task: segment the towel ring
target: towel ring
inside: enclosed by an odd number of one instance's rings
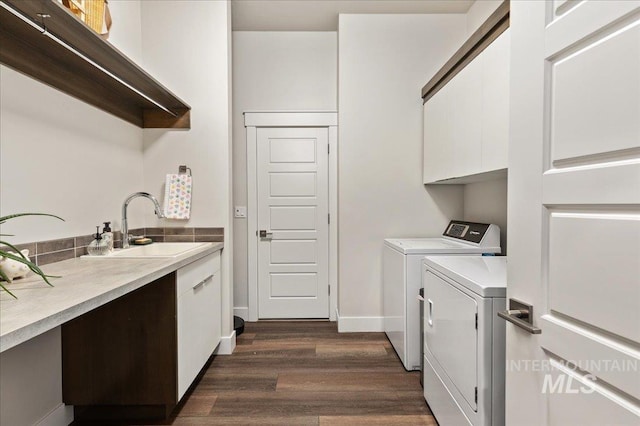
[[[185,165],[181,165],[180,164],[178,173],[181,174],[187,174],[190,176],[192,176],[192,172],[190,168]]]

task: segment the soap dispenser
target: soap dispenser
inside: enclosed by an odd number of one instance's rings
[[[87,251],[89,255],[96,256],[106,255],[109,251],[108,247],[108,243],[103,239],[99,231],[99,226],[97,226],[96,229],[95,239],[87,246]]]
[[[103,240],[107,243],[109,253],[112,253],[114,249],[114,239],[112,231],[110,227],[110,222],[104,222],[103,221],[104,225],[102,236]]]

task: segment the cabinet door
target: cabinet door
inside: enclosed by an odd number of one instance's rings
[[[424,159],[423,182],[428,183],[477,173],[481,172],[482,92],[482,69],[481,62],[479,56],[462,70],[423,106],[424,122]]]
[[[509,103],[509,68],[510,46],[510,30],[508,29],[502,34],[482,52],[482,82],[483,86],[482,105],[482,171],[490,171],[507,168],[508,162]]]
[[[220,342],[222,330],[221,327],[221,279],[219,270],[213,277],[205,282],[203,293],[203,307],[204,315],[202,327],[204,331],[202,335],[203,337],[202,353],[201,355],[203,364],[207,361]]]
[[[220,340],[221,307],[220,284],[220,253],[216,252],[185,266],[177,271],[177,332],[178,396],[178,400],[182,397],[200,371]]]
[[[424,105],[424,159],[423,182],[428,183],[494,171],[507,168],[509,120],[509,76],[510,34],[508,29],[467,65]]]
[[[447,177],[459,177],[479,173],[481,169],[481,142],[482,120],[482,57],[478,56],[450,81],[453,99],[451,115],[451,130],[453,134],[453,153],[446,161],[447,169]]]
[[[424,183],[434,182],[445,177],[445,169],[444,165],[445,159],[448,155],[447,151],[450,147],[451,142],[448,138],[448,134],[447,130],[450,117],[448,109],[448,103],[449,99],[448,94],[450,88],[445,86],[423,105],[424,125],[423,180]]]
[[[177,308],[178,358],[178,400],[180,400],[195,378],[203,365],[202,354],[202,327],[205,317],[205,311],[200,301],[205,294],[205,286],[196,284],[178,297]]]

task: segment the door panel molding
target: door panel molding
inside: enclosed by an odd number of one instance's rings
[[[258,209],[257,196],[258,192],[257,177],[257,149],[258,129],[266,127],[280,127],[284,128],[307,127],[320,127],[328,129],[328,136],[329,150],[328,156],[329,208],[330,219],[329,228],[329,311],[327,315],[331,321],[336,321],[338,285],[337,280],[337,233],[338,225],[337,202],[337,149],[338,145],[337,130],[337,112],[333,111],[245,111],[244,116],[246,133],[247,153],[247,209],[248,279],[248,299],[249,321],[258,321],[258,245],[256,236],[258,229]],[[304,197],[300,197],[298,205],[302,207],[305,203]]]

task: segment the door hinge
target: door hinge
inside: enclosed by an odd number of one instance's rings
[[[328,150],[327,148],[327,153],[330,154],[330,144],[328,144],[327,146]]]
[[[475,401],[476,405],[478,401],[478,389],[479,388],[475,387]]]
[[[478,315],[476,312],[475,317],[475,328],[477,331],[478,327]]]
[[[328,287],[328,294],[329,296],[331,292],[331,288],[329,285]]]
[[[330,214],[328,214],[328,224],[330,224]]]

